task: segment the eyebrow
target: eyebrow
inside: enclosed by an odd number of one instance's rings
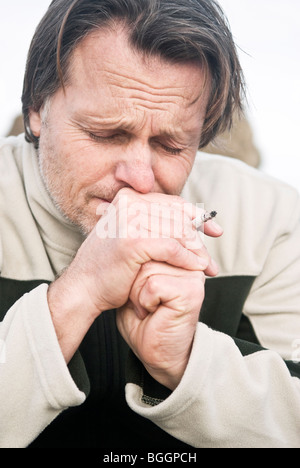
[[[98,116],[94,116],[91,114],[81,113],[77,113],[72,120],[83,128],[87,130],[91,129],[95,131],[103,129],[112,130],[122,132],[126,132],[131,133],[135,131],[137,127],[136,122],[129,122],[124,120],[121,115],[120,118],[112,117],[110,118]],[[192,130],[190,131],[184,131],[184,129],[179,131],[168,129],[163,129],[157,136],[168,139],[171,139],[179,142],[183,140],[184,137],[189,137],[197,132]]]
[[[75,113],[71,120],[76,123],[80,125],[85,124],[88,126],[91,126],[95,128],[96,126],[100,127],[108,127],[112,129],[119,128],[122,126],[125,128],[126,126],[124,122],[122,124],[122,116],[119,117],[121,118],[110,117],[112,118],[106,117],[102,117],[98,115],[94,117],[91,113],[87,114],[82,112],[78,113]]]

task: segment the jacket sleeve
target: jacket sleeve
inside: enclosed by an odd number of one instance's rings
[[[42,285],[25,295],[9,310],[0,326],[0,448],[21,448],[26,447],[66,408],[79,405],[84,402],[86,397],[83,389],[86,389],[87,377],[83,374],[83,385],[82,390],[77,387],[71,374],[73,369],[84,374],[84,366],[79,355],[75,356],[73,361],[68,367],[65,362],[58,343],[50,315],[47,300],[47,283]]]
[[[198,324],[190,361],[180,384],[174,392],[159,399],[153,399],[148,386],[146,395],[145,386],[133,379],[127,386],[127,400],[132,409],[141,415],[148,418],[170,434],[195,447],[262,447],[267,448],[300,447],[300,231],[299,216],[300,210],[298,196],[293,196],[283,213],[277,213],[282,219],[281,226],[264,261],[262,270],[254,282],[245,304],[243,312],[253,327],[260,345],[231,337],[210,328],[202,323]]]
[[[283,360],[275,351],[261,350],[243,357],[234,340],[226,335],[212,330],[199,322],[190,361],[180,384],[172,394],[164,400],[155,400],[144,393],[142,386],[135,383],[127,384],[126,390],[127,400],[131,408],[142,416],[148,418],[167,432],[193,447],[212,448],[291,448],[300,446],[300,379],[292,376]]]

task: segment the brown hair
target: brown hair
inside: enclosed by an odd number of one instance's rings
[[[78,43],[92,31],[107,25],[114,20],[120,20],[128,26],[130,44],[143,53],[158,55],[176,63],[180,62],[197,61],[208,71],[211,80],[209,102],[201,140],[200,148],[206,146],[217,134],[231,127],[234,110],[242,110],[242,102],[244,95],[243,76],[236,49],[226,18],[217,2],[212,0],[53,0],[48,10],[38,26],[30,47],[24,80],[22,100],[26,139],[38,147],[38,138],[31,132],[29,118],[30,109],[38,112],[49,97],[66,84],[68,77],[70,58]]]

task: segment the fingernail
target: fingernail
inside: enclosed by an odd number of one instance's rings
[[[208,259],[204,259],[203,257],[198,257],[197,260],[199,267],[203,270],[204,270],[208,267],[209,263]]]

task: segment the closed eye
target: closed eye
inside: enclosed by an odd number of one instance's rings
[[[98,135],[91,132],[87,132],[90,138],[98,142],[108,142],[116,140],[125,136],[125,132],[114,133],[106,135]],[[162,143],[159,143],[162,149],[166,152],[173,155],[179,155],[184,150],[181,148],[176,148],[167,146]]]
[[[177,155],[181,154],[182,151],[184,151],[180,148],[173,148],[166,146],[162,144],[161,145],[161,146],[164,150],[165,151],[170,154]]]
[[[98,142],[112,141],[113,140],[121,136],[120,134],[115,134],[104,136],[93,134],[95,133],[88,132],[89,137],[94,140]]]

